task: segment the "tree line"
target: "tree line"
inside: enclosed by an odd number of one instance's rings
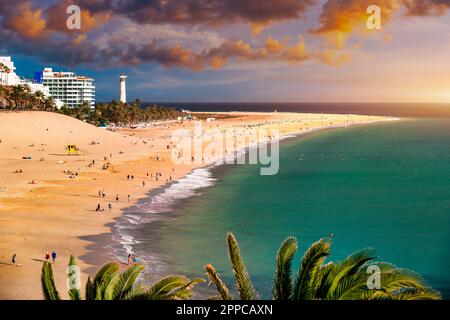
[[[142,102],[138,99],[130,104],[121,103],[114,100],[109,103],[97,103],[93,109],[87,101],[75,108],[70,108],[65,105],[59,109],[56,106],[55,99],[50,96],[46,96],[40,91],[33,93],[28,85],[6,86],[0,85],[0,110],[20,111],[21,110],[55,112],[70,116],[97,126],[100,125],[110,125],[125,126],[162,120],[175,119],[182,114],[175,109],[157,105],[142,108]]]

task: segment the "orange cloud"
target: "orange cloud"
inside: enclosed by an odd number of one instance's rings
[[[53,31],[57,31],[66,33],[79,32],[88,32],[100,25],[108,21],[111,17],[111,12],[107,10],[96,13],[92,13],[89,9],[81,5],[80,7],[81,11],[81,30],[69,30],[66,25],[68,14],[66,13],[67,7],[73,4],[73,2],[69,0],[64,0],[66,1],[61,1],[50,7],[46,10],[45,14],[47,18],[47,27]]]
[[[310,31],[314,34],[326,36],[328,43],[337,48],[344,48],[346,39],[353,31],[364,32],[370,31],[366,28],[367,18],[368,20],[367,8],[371,5],[376,4],[381,7],[382,20],[382,24],[390,20],[394,12],[398,10],[399,6],[397,0],[379,0],[374,2],[373,0],[329,0],[323,7],[319,18],[320,22],[320,27]]]
[[[278,53],[282,51],[283,49],[283,45],[277,40],[270,37],[266,40],[265,45],[266,50],[270,53]]]
[[[29,2],[26,2],[19,5],[18,9],[8,22],[10,29],[20,34],[29,39],[33,39],[43,37],[46,27],[46,22],[42,16],[42,11],[39,9],[33,10]]]
[[[286,48],[282,55],[283,60],[284,60],[290,63],[295,63],[303,61],[307,59],[308,59],[308,53],[304,42],[301,38],[298,43],[293,46]]]

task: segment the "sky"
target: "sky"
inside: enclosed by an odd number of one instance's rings
[[[169,102],[429,102],[450,103],[450,0],[145,0],[80,0],[76,1],[24,0],[19,2],[0,0],[0,55],[13,56],[19,76],[32,77],[35,71],[47,67],[87,75],[95,79],[97,101],[110,101],[118,98],[119,83],[118,76],[122,73],[128,75],[127,92],[129,100]],[[367,7],[377,4],[381,10],[381,30],[367,29]],[[69,30],[66,23],[68,18],[67,7],[76,3],[81,10],[81,29]]]

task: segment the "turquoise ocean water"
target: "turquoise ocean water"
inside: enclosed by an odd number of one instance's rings
[[[356,250],[368,247],[374,248],[381,259],[418,272],[434,287],[450,299],[450,255],[448,246],[450,242],[450,119],[408,119],[401,121],[341,129],[333,129],[283,141],[280,147],[280,170],[276,176],[259,176],[259,167],[254,165],[224,166],[207,170],[202,168],[180,183],[153,193],[148,198],[129,210],[117,224],[115,232],[121,245],[117,247],[117,254],[123,258],[131,250],[148,265],[147,279],[151,280],[168,273],[180,273],[190,276],[204,276],[203,265],[211,262],[231,287],[232,275],[227,256],[225,239],[227,231],[233,231],[240,244],[242,253],[255,287],[262,298],[270,298],[276,251],[282,240],[291,234],[299,239],[299,250],[295,265],[297,269],[300,256],[308,246],[320,238],[333,234],[332,260],[339,260]],[[204,287],[202,294],[207,295],[214,291]]]

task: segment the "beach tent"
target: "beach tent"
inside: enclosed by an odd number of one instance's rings
[[[67,145],[66,147],[68,154],[76,154],[78,151],[78,147],[77,149],[76,145]]]

